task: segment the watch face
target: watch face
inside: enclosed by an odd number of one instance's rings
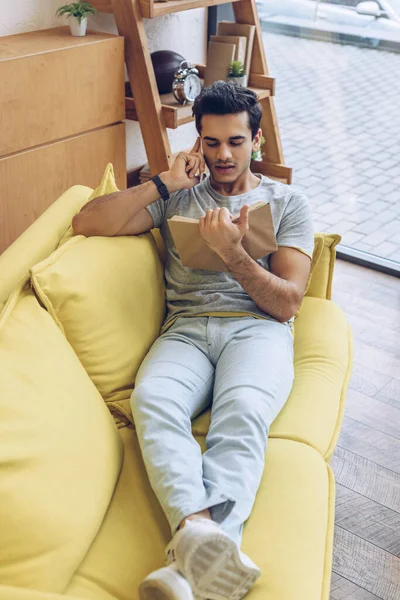
[[[196,97],[200,94],[202,88],[201,81],[198,76],[193,74],[189,74],[185,79],[184,86],[184,92],[185,96],[188,101],[194,101]]]

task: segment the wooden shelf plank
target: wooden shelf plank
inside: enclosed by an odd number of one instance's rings
[[[282,164],[277,164],[269,163],[262,161],[256,161],[252,160],[250,168],[252,172],[257,172],[262,174],[270,178],[287,184],[291,184],[292,180],[292,169]]]
[[[249,80],[248,84],[251,89],[256,89],[269,90],[269,96],[275,96],[275,79],[271,77],[265,75],[259,74],[250,74]],[[265,97],[267,96],[262,96]]]
[[[222,4],[240,1],[238,0],[171,0],[159,2],[154,2],[154,0],[138,0],[140,7],[140,11],[143,17],[148,18],[153,18],[158,16],[199,8],[219,5]],[[112,0],[92,0],[91,3],[99,12],[109,13],[113,13]]]
[[[262,74],[255,73],[251,73],[249,78],[248,85],[250,88],[254,89],[256,88],[264,90],[269,90],[270,93],[268,95],[275,96],[275,78]],[[200,78],[204,79],[206,65],[196,64],[196,68],[198,69]]]
[[[180,126],[194,120],[192,113],[192,102],[184,106],[178,103],[172,93],[166,94],[161,94],[160,99],[162,107],[162,112],[166,127],[171,129],[175,129]],[[125,101],[126,113],[126,118],[132,120],[138,121],[138,118],[134,99],[131,97],[126,97]],[[271,90],[260,87],[251,87],[252,90],[256,92],[260,100],[269,97],[271,94]],[[273,78],[264,77],[260,75],[255,75],[256,81],[259,85],[271,85],[272,80],[272,87],[274,82]]]
[[[271,96],[271,94],[270,90],[258,87],[248,86],[249,88],[257,94],[260,101]]]
[[[69,26],[61,26],[52,28],[4,36],[0,38],[0,62],[11,59],[23,58],[48,52],[59,51],[74,48],[80,48],[83,46],[94,43],[117,39],[120,36],[91,30],[88,30],[86,36],[82,37],[77,37],[71,36]]]
[[[214,6],[221,4],[225,4],[229,2],[235,2],[239,0],[169,0],[165,2],[154,2],[154,0],[139,0],[142,16],[147,18],[151,18],[168,14],[205,7]]]

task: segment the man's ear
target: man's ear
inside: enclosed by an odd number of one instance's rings
[[[259,150],[261,141],[262,133],[262,131],[260,127],[256,135],[253,140],[253,150],[255,151]]]

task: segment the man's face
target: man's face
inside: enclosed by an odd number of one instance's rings
[[[202,150],[211,175],[218,183],[231,183],[237,180],[243,172],[249,168],[253,149],[258,146],[261,136],[261,128],[253,141],[248,121],[247,111],[235,114],[221,115],[204,115],[201,122],[202,128],[201,134],[202,142]]]

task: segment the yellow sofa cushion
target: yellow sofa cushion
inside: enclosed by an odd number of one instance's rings
[[[101,181],[98,187],[93,191],[88,200],[88,202],[95,198],[108,194],[119,191],[119,189],[116,184],[114,171],[112,163],[108,163],[103,174]]]
[[[165,307],[165,298],[163,272],[152,235],[148,233],[140,236],[111,238],[75,236],[67,241],[46,259],[30,269],[32,284],[40,300],[64,333],[90,377],[105,400],[110,403],[110,409],[117,409],[116,402],[128,397],[133,385],[136,373],[146,353],[158,334],[164,317]]]
[[[324,234],[314,234],[314,246],[309,276],[307,283],[305,294],[306,295],[310,287],[311,283],[315,270],[320,258],[323,251],[324,245]]]
[[[294,324],[295,334],[295,376],[294,383],[289,399],[270,429],[270,437],[290,439],[301,441],[315,448],[328,460],[331,456],[338,437],[343,414],[346,390],[351,372],[352,354],[352,341],[350,329],[343,311],[333,302],[317,298],[305,298]],[[193,420],[193,432],[197,435],[206,435],[210,421],[210,410]]]
[[[98,197],[115,192],[119,191],[115,181],[115,177],[112,163],[108,163],[103,174],[101,181],[99,185],[87,198],[85,204]],[[66,232],[60,240],[58,246],[62,245],[74,236],[72,225],[70,225]],[[79,210],[75,212],[78,212],[82,207],[82,205],[78,206]]]
[[[329,467],[315,450],[293,440],[269,440],[266,466],[253,511],[244,529],[243,548],[262,569],[262,576],[245,600],[329,600],[329,591],[334,511],[334,481]],[[135,432],[130,428],[119,429],[125,448],[124,465],[110,506],[101,529],[92,547],[66,589],[66,594],[93,600],[137,600],[137,588],[141,580],[151,571],[163,566],[164,547],[170,538],[169,527],[148,481]],[[196,438],[204,450],[204,438]]]
[[[51,592],[62,592],[91,545],[99,529],[112,495],[122,462],[122,449],[117,429],[98,392],[85,372],[77,357],[47,312],[41,307],[30,289],[21,287],[12,294],[0,317],[0,362],[2,374],[0,380],[0,580],[3,585],[31,588]]]
[[[34,288],[40,299],[65,334],[113,414],[118,425],[130,422],[129,398],[140,363],[158,334],[165,315],[165,294],[163,273],[154,239],[150,233],[131,237],[94,237],[74,236],[71,226],[60,240],[58,249],[44,261],[32,267],[31,277]],[[106,168],[100,183],[88,198],[88,202],[100,196],[118,191],[115,181],[113,167],[110,162]]]
[[[29,276],[29,270],[32,265],[44,259],[58,247],[60,239],[70,225],[72,217],[87,201],[92,191],[89,187],[75,185],[63,194],[25,231],[0,256],[0,311],[5,304],[12,292],[23,280]]]
[[[45,592],[32,589],[9,586],[4,586],[0,584],[0,600],[85,600],[84,598],[80,597],[65,596],[64,594],[49,592]]]
[[[332,295],[332,290],[333,274],[336,256],[336,247],[341,240],[341,236],[337,234],[315,233],[315,250],[314,248],[315,261],[313,255],[313,262],[311,275],[307,287],[306,296],[321,298],[331,299]],[[321,237],[323,242],[321,245]]]

